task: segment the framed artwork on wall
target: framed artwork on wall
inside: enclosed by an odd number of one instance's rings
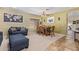
[[[58,21],[60,21],[60,17],[58,17]]]
[[[52,24],[50,23],[54,23],[54,17],[48,17],[47,19],[47,23]]]
[[[4,13],[4,22],[23,22],[23,16],[19,15],[15,15],[6,13]]]

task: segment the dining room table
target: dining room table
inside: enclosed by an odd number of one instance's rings
[[[54,33],[55,26],[51,26],[42,25],[38,26],[38,29],[36,29],[40,32],[39,33],[47,36],[53,34],[51,33],[55,34]]]

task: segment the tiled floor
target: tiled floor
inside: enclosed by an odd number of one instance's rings
[[[42,35],[40,35],[34,32],[29,32],[28,36],[25,37],[29,38],[29,48],[28,49],[24,49],[21,51],[47,51],[48,50],[47,47],[53,42],[54,42],[60,38],[64,36],[65,35],[59,34],[57,34],[56,32],[55,37],[48,36]],[[1,51],[7,51],[9,47],[8,45],[9,41],[8,43],[9,39],[6,39],[5,36],[2,44],[0,48]]]
[[[64,37],[66,36],[61,34],[55,33],[55,37],[48,36],[42,35],[40,35],[34,32],[30,32],[28,35],[28,36],[25,37],[29,38],[29,47],[27,50],[26,48],[21,51],[78,51],[79,49],[78,45],[79,47],[79,43],[76,41],[75,43],[75,41],[71,39],[67,39]],[[7,51],[9,47],[8,42],[9,44],[8,40],[9,42],[9,39],[6,39],[5,36],[2,44],[0,48],[0,51]]]
[[[30,41],[29,44],[29,48],[27,49],[23,49],[23,51],[47,51],[48,50],[47,47],[53,42],[54,42],[62,37],[64,37],[64,35],[55,33],[55,37],[48,36],[42,35],[36,34],[38,33],[32,33],[34,34],[29,34],[28,37]]]

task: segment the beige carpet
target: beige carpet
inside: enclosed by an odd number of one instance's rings
[[[48,46],[52,43],[58,40],[63,37],[64,37],[64,35],[55,33],[55,37],[48,36],[40,35],[34,32],[30,32],[29,31],[28,36],[25,37],[29,38],[29,48],[26,49],[26,48],[21,51],[48,51]],[[3,40],[2,44],[0,48],[0,51],[8,51],[9,46],[8,45],[9,41],[8,43],[9,39],[7,37],[6,39],[6,35]]]

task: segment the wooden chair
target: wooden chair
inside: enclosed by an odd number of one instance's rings
[[[49,35],[50,35],[51,29],[50,31],[51,27],[47,27],[45,32],[46,36]]]
[[[56,26],[52,26],[50,30],[51,32],[50,33],[51,37],[52,35],[55,36],[55,31],[54,33],[55,27]]]
[[[37,33],[39,33],[39,26],[38,24],[36,29]]]
[[[40,30],[39,28],[40,32],[40,33],[44,35],[44,27],[40,26]]]
[[[44,34],[44,27],[43,26],[39,26],[38,24],[37,29],[37,33],[42,34]]]

